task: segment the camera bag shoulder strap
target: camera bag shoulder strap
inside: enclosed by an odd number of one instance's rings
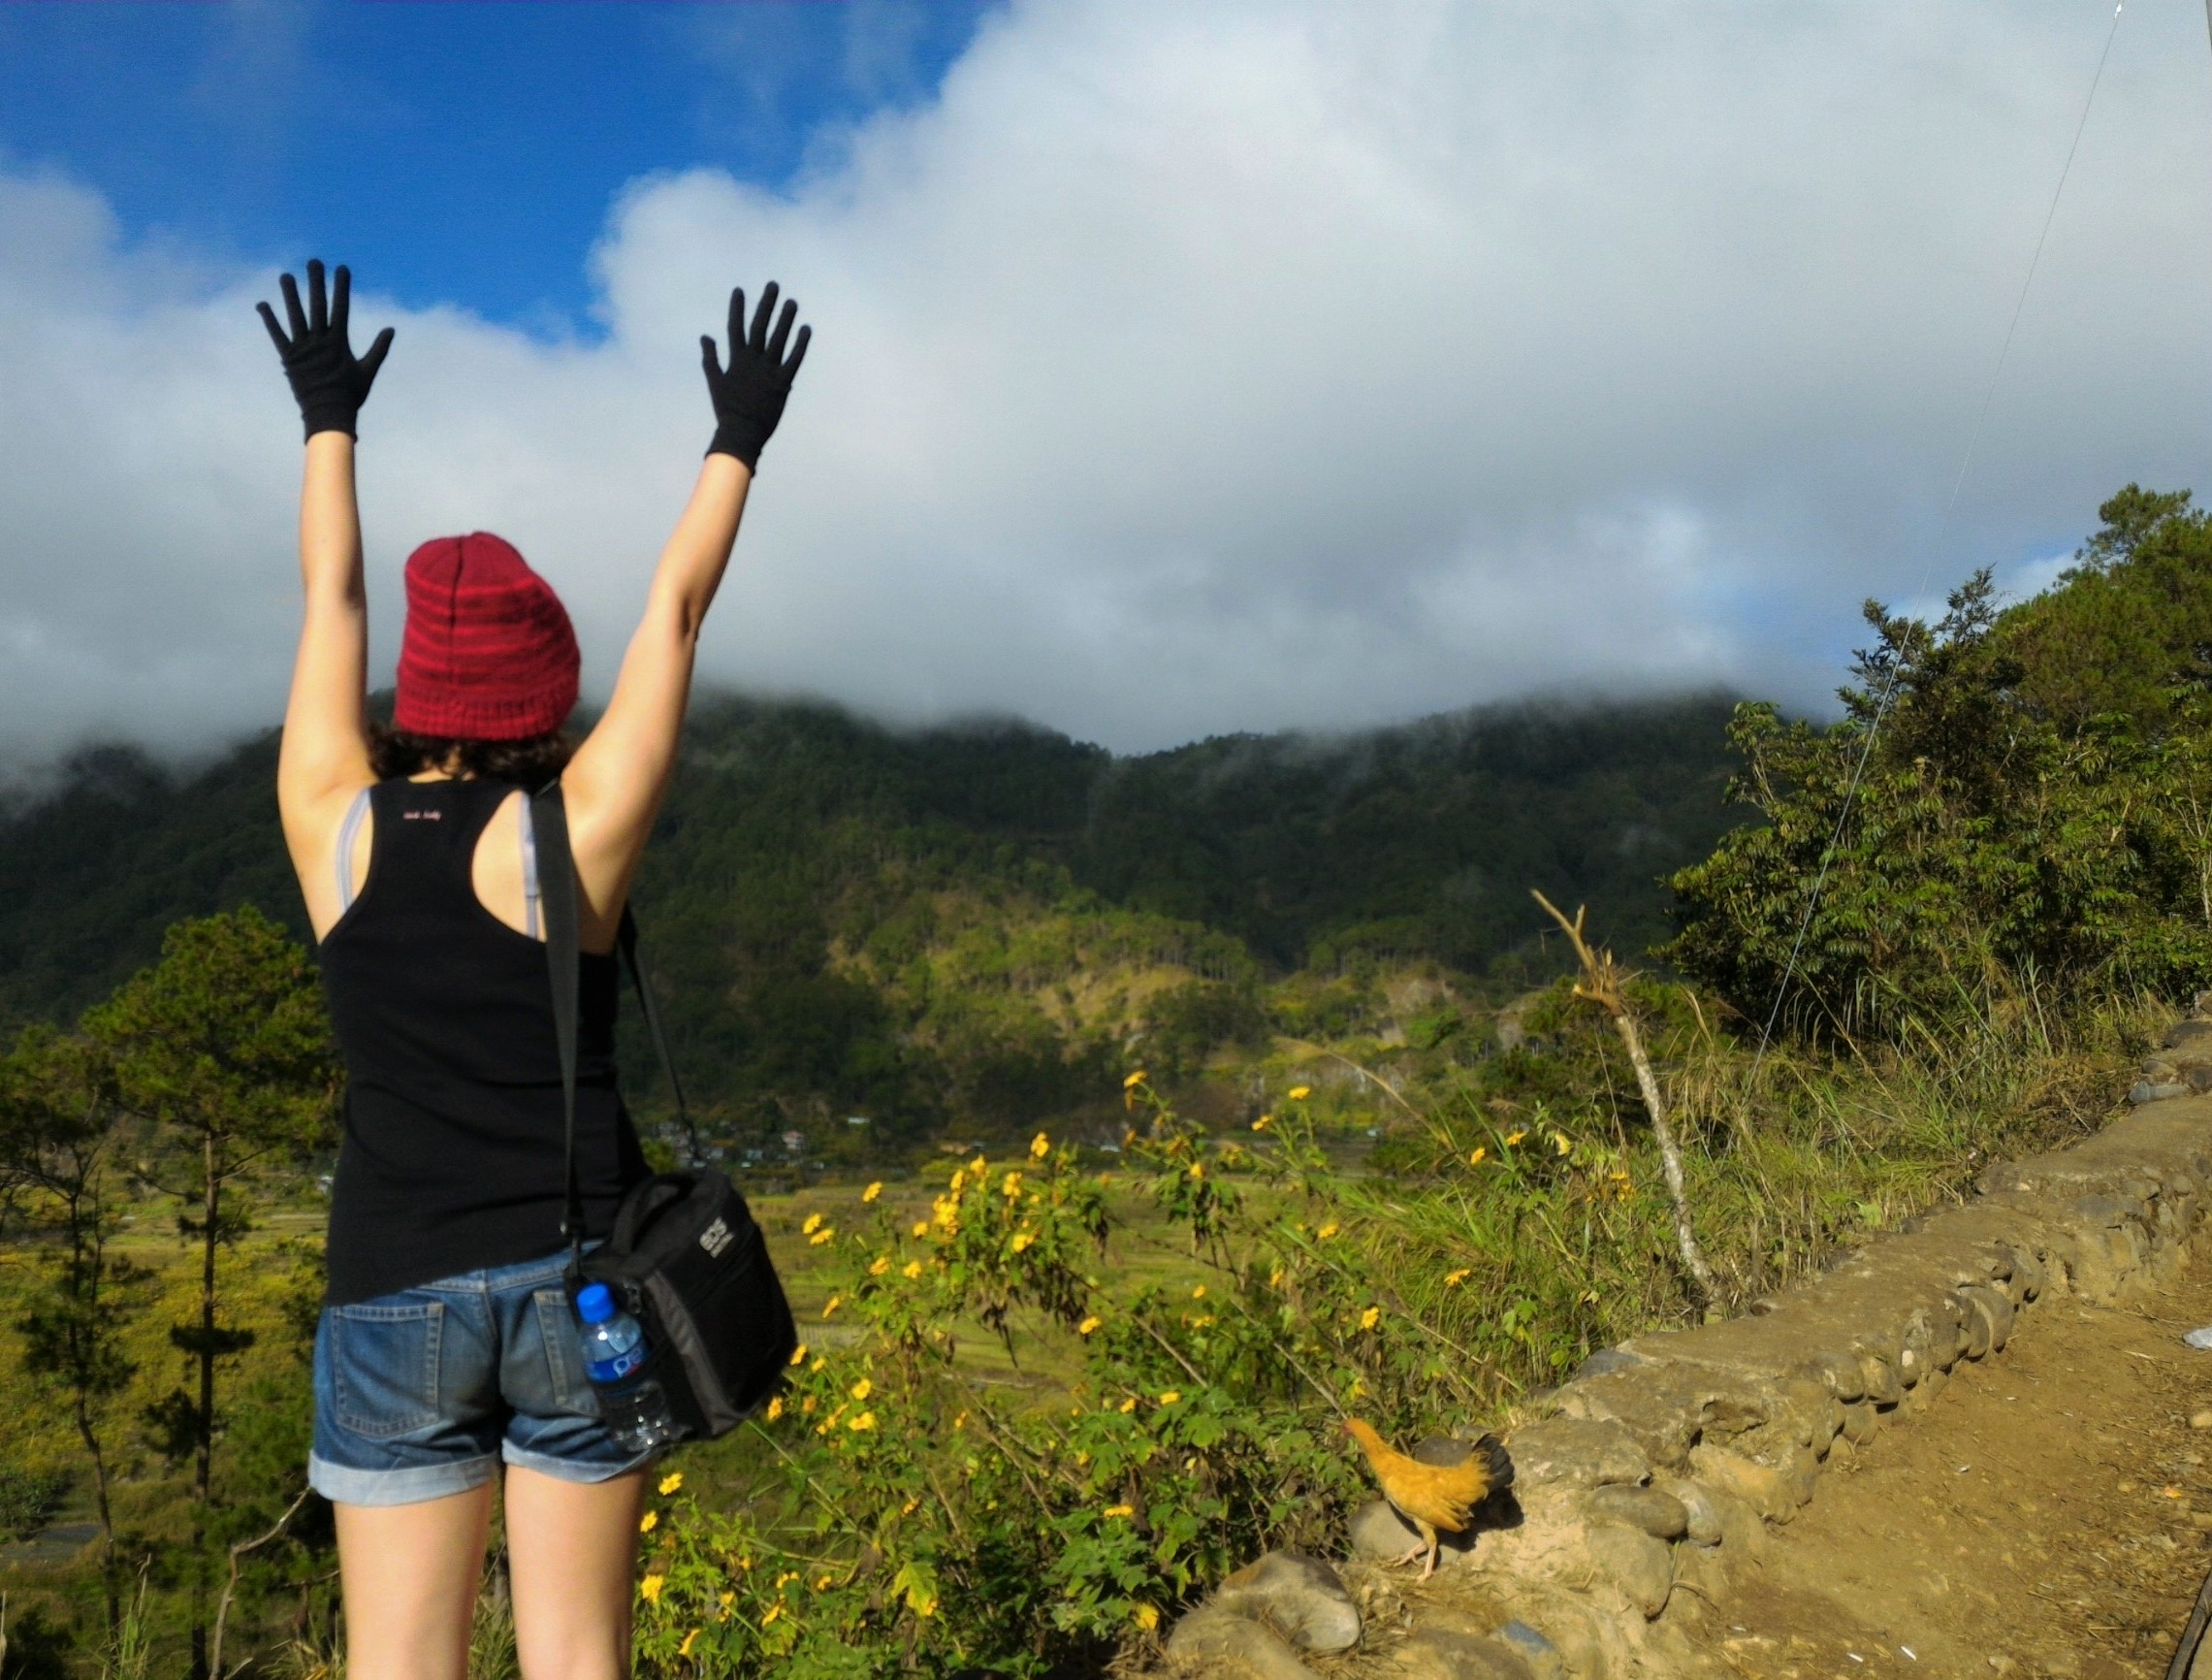
[[[656,1002],[640,945],[635,915],[626,902],[618,930],[618,944],[627,967],[659,1065],[668,1083],[677,1115],[685,1132],[689,1167],[702,1164],[696,1127],[689,1111],[688,1102],[669,1049],[659,1010]]]
[[[530,795],[530,812],[536,854],[538,887],[546,930],[546,951],[562,1083],[565,1184],[562,1234],[569,1246],[572,1264],[581,1257],[584,1215],[575,1153],[575,1115],[581,953],[577,886],[561,787],[558,779]],[[642,964],[634,917],[625,905],[618,936],[658,1059],[669,1083],[694,1163],[698,1154],[696,1135],[669,1050],[662,1023]]]
[[[572,1273],[581,1259],[584,1217],[575,1152],[575,1120],[580,959],[577,891],[561,787],[557,779],[530,795],[530,813],[536,856],[536,875],[546,932],[546,951],[562,1087],[564,1156],[564,1200],[561,1234],[569,1248]]]

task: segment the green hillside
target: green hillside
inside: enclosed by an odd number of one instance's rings
[[[640,1531],[637,1671],[675,1677],[1096,1674],[1150,1661],[1161,1631],[1256,1554],[1335,1548],[1370,1485],[1341,1442],[1349,1399],[1392,1439],[1490,1424],[1623,1337],[1742,1310],[2015,1160],[2102,1126],[2177,1003],[2212,981],[2212,514],[2131,485],[2053,589],[2009,606],[1976,571],[1929,624],[1868,604],[1869,638],[1830,724],[1717,701],[1480,711],[1351,737],[1226,739],[1127,759],[1018,724],[892,732],[824,707],[721,698],[703,705],[639,895],[713,1135],[736,1155],[811,1343],[756,1428],[678,1449]],[[300,1483],[326,1131],[312,974],[256,914],[179,922],[161,962],[65,1033],[22,1033],[0,1074],[0,1536],[44,1535],[8,1568],[13,1674],[91,1672],[106,1629],[151,1631],[149,1672],[176,1673],[241,1540],[268,1532]],[[0,966],[15,1015],[73,1017],[175,917],[249,897],[288,911],[264,739],[189,777],[110,751],[0,822]],[[331,1532],[314,1505],[240,1569],[228,1646],[272,1676],[330,1676],[338,1643]],[[1526,886],[1590,903],[1601,936],[1629,951],[1669,923],[1671,974],[1572,984],[1532,941]],[[271,1129],[203,1223],[211,1135],[253,1111]],[[479,1599],[477,1680],[513,1680],[503,1575]],[[225,1346],[215,1407],[197,1411],[175,1357]],[[112,1489],[113,1552],[66,1540],[90,1534]],[[1722,774],[1732,765],[1747,818],[1726,828]]]
[[[1727,697],[1480,709],[1346,736],[1234,736],[1127,758],[1013,721],[895,731],[824,705],[712,695],[697,706],[675,789],[637,890],[682,1060],[718,1129],[732,1137],[799,1128],[842,1137],[847,1115],[868,1115],[879,1142],[959,1125],[1008,1126],[1110,1096],[1131,1053],[1195,1066],[1223,1046],[1281,1031],[1395,1034],[1408,1011],[1525,978],[1538,926],[1527,888],[1588,902],[1617,944],[1637,951],[1666,931],[1664,876],[1707,855],[1725,826]],[[272,734],[188,775],[115,746],[82,755],[50,792],[0,819],[0,1016],[66,1019],[154,955],[163,926],[246,901],[304,933],[273,817]]]

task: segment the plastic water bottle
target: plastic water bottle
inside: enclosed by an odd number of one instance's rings
[[[659,1381],[638,1375],[651,1351],[640,1324],[618,1305],[606,1284],[593,1281],[577,1292],[576,1308],[583,1324],[581,1338],[588,1374],[599,1401],[602,1419],[615,1441],[628,1451],[643,1452],[673,1442],[681,1434],[670,1412]]]

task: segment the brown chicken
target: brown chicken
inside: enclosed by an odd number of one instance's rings
[[[1427,1581],[1435,1570],[1440,1548],[1439,1532],[1459,1534],[1469,1526],[1474,1508],[1492,1493],[1512,1485],[1515,1470],[1503,1446],[1492,1434],[1480,1437],[1466,1460],[1451,1467],[1426,1464],[1393,1450],[1372,1427],[1359,1420],[1347,1420],[1346,1429],[1362,1449],[1388,1502],[1419,1531],[1423,1540],[1395,1562],[1405,1563],[1426,1552],[1427,1558],[1420,1579]]]

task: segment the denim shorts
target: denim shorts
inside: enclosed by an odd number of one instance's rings
[[[459,1276],[353,1305],[323,1308],[312,1361],[315,1415],[308,1481],[333,1502],[366,1505],[400,1505],[463,1492],[490,1480],[499,1461],[574,1482],[600,1482],[641,1466],[654,1456],[626,1451],[607,1435],[583,1365],[577,1324],[563,1280],[567,1254]]]

